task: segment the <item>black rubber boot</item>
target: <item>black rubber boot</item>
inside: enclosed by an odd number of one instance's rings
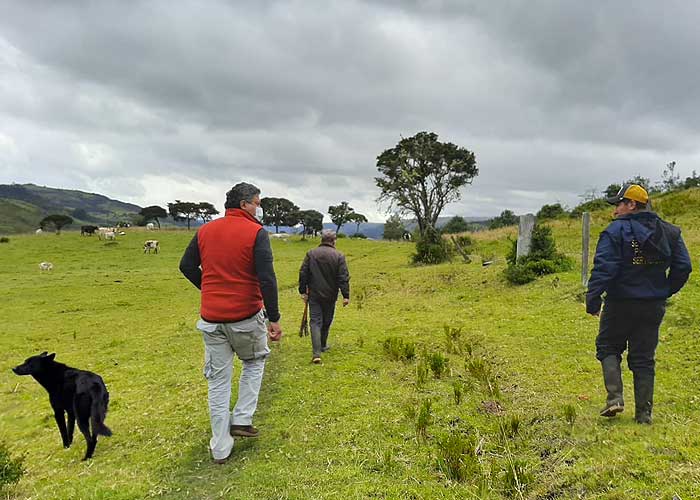
[[[642,424],[652,424],[652,415],[654,384],[654,375],[640,374],[634,373],[634,380],[635,406],[635,422]]]
[[[608,356],[601,361],[605,386],[607,391],[607,397],[606,406],[600,411],[600,416],[607,417],[612,417],[624,411],[623,388],[620,362],[616,356]]]

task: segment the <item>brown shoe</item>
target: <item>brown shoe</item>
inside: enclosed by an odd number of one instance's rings
[[[213,463],[218,465],[222,465],[228,462],[229,457],[225,457],[227,458],[219,459],[212,459]]]
[[[244,437],[258,437],[259,433],[258,429],[251,425],[239,425],[233,424],[235,425],[231,425],[230,430],[231,435],[235,436]]]
[[[312,358],[312,363],[316,364],[320,364],[321,362],[321,358],[317,356]]]

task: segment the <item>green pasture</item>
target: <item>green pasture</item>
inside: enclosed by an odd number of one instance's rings
[[[0,246],[0,301],[4,311],[0,337],[0,437],[16,456],[23,455],[27,474],[3,495],[20,499],[326,499],[455,499],[459,498],[596,499],[700,499],[699,287],[696,276],[669,306],[658,353],[654,426],[635,425],[630,372],[624,371],[628,408],[619,418],[604,421],[596,415],[604,399],[599,363],[593,358],[597,321],[584,313],[579,275],[580,225],[575,219],[553,222],[558,247],[576,259],[576,269],[520,287],[507,286],[501,275],[513,228],[477,234],[473,262],[414,268],[408,264],[413,244],[341,239],[337,245],[348,256],[353,300],[348,308],[339,308],[322,366],[311,365],[310,339],[297,336],[302,308],[296,289],[297,272],[305,252],[319,241],[273,241],[285,337],[272,347],[255,422],[262,434],[258,439],[237,439],[232,459],[224,466],[212,465],[207,451],[209,431],[201,338],[195,328],[199,294],[178,272],[178,261],[193,232],[181,231],[144,232],[133,229],[113,244],[74,233],[15,236]],[[93,461],[81,462],[85,444],[77,431],[72,449],[63,451],[45,392],[33,379],[15,376],[9,368],[44,350],[57,353],[58,361],[101,374],[112,396],[107,422],[115,435],[100,440]],[[678,218],[693,256],[700,250],[700,230],[694,218]],[[449,468],[449,443],[463,443],[472,451],[456,458],[465,475],[457,481]],[[428,368],[425,382],[418,380],[427,360],[443,355],[448,361],[440,379]],[[384,348],[391,343],[414,344],[416,356],[403,359]],[[161,254],[143,255],[142,241],[155,236],[161,243]],[[591,245],[606,221],[606,214],[596,214]],[[496,256],[494,265],[482,268],[480,256]],[[41,260],[55,264],[51,273],[38,270]],[[454,386],[463,392],[457,405]],[[475,377],[476,366],[489,375]]]

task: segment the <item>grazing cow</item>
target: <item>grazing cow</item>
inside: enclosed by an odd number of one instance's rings
[[[146,240],[144,244],[144,253],[148,252],[150,254],[153,249],[157,255],[158,251],[159,253],[159,241],[157,240]]]
[[[155,224],[151,222],[150,222],[146,224],[146,229],[149,230],[155,230]]]
[[[402,236],[402,239],[406,241],[412,241],[413,238],[411,233],[405,230]]]
[[[39,264],[39,267],[41,271],[51,271],[53,268],[53,264],[49,262],[44,261]]]
[[[90,225],[84,225],[82,226],[81,227],[81,236],[88,235],[88,236],[92,236],[98,228],[98,226]]]
[[[99,227],[97,231],[98,233],[98,239],[112,240],[116,239],[117,230],[113,227]]]
[[[43,232],[44,231],[40,228],[35,231],[36,236],[37,235],[41,235]]]

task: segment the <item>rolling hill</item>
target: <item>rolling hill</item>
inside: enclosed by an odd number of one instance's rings
[[[114,200],[102,195],[75,190],[70,190],[46,187],[32,184],[5,184],[0,186],[0,233],[5,234],[27,232],[36,229],[40,220],[47,215],[54,213],[59,213],[71,216],[74,220],[73,229],[81,224],[96,224],[100,225],[113,224],[120,220],[129,220],[130,216],[137,215],[141,208],[137,205]]]

